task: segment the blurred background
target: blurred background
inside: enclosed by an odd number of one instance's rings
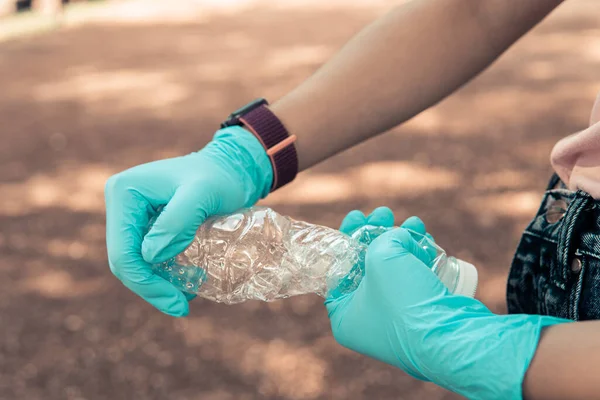
[[[252,302],[229,307],[195,299],[189,318],[178,320],[162,315],[124,288],[108,269],[105,249],[103,187],[109,175],[137,164],[201,149],[230,111],[261,95],[274,101],[305,79],[363,26],[399,2],[384,0],[214,0],[73,2],[0,0],[0,187],[0,399],[167,399],[178,400],[283,399],[454,399],[458,397],[432,385],[416,381],[394,369],[341,348],[333,340],[321,298],[306,296],[268,304]],[[505,280],[521,232],[535,212],[551,169],[547,158],[555,141],[586,126],[595,95],[600,91],[600,17],[596,0],[571,0],[525,38],[489,70],[446,101],[402,126],[300,175],[297,182],[271,196],[265,203],[292,217],[335,227],[352,208],[368,212],[381,204],[394,209],[398,222],[411,215],[421,216],[436,239],[449,252],[474,263],[480,270],[479,298],[496,312],[505,312]]]

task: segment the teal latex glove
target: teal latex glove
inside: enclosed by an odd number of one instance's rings
[[[551,317],[531,315],[495,315],[479,301],[467,297],[452,295],[429,268],[431,256],[420,247],[407,229],[399,228],[390,231],[375,239],[367,251],[365,276],[355,291],[338,298],[328,298],[325,303],[329,314],[334,337],[343,346],[401,369],[417,379],[430,381],[470,399],[522,399],[522,384],[527,368],[534,355],[541,332],[544,327],[569,321]],[[350,214],[341,226],[347,233],[359,227],[357,214]],[[411,224],[420,225],[413,220]]]
[[[254,136],[242,128],[237,126],[223,129],[217,132],[211,142],[199,152],[180,157],[162,160],[137,166],[115,175],[108,180],[105,190],[106,212],[106,235],[109,264],[112,272],[130,289],[164,313],[175,316],[185,316],[189,313],[188,297],[151,271],[151,263],[162,262],[182,252],[191,242],[200,224],[211,215],[229,213],[241,208],[251,206],[269,193],[273,177],[272,167],[263,147]],[[161,211],[150,231],[146,234],[150,220]]]

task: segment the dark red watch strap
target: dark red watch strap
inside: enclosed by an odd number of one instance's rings
[[[271,161],[274,177],[271,192],[285,185],[293,180],[296,176],[299,168],[297,154],[294,144],[296,138],[295,134],[290,136],[287,130],[276,116],[267,107],[263,105],[252,110],[239,118],[239,121],[257,137],[263,144]]]

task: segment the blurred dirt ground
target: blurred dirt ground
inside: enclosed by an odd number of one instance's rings
[[[307,296],[269,304],[253,303],[227,307],[195,299],[189,319],[177,320],[160,314],[124,288],[107,268],[104,235],[103,184],[111,174],[139,163],[201,149],[229,111],[260,95],[275,100],[310,74],[360,28],[390,7],[392,1],[278,2],[228,1],[179,2],[171,8],[156,2],[120,2],[98,6],[84,18],[68,20],[64,29],[0,44],[0,399],[194,399],[211,400],[248,399],[450,399],[456,396],[339,347],[332,338],[321,298]],[[443,248],[478,265],[481,279],[479,297],[496,312],[504,312],[505,278],[521,231],[534,213],[551,170],[547,158],[556,139],[585,127],[595,95],[600,89],[600,18],[595,0],[570,1],[484,74],[446,101],[407,124],[304,173],[297,182],[266,201],[283,214],[335,227],[347,212],[357,208],[368,211],[382,204],[394,208],[398,221],[412,214],[420,215]]]

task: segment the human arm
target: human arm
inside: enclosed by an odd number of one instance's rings
[[[517,1],[495,0],[419,0],[404,3],[363,29],[330,60],[311,77],[271,106],[290,131],[298,136],[297,145],[301,170],[305,169],[339,152],[358,144],[407,120],[435,104],[477,75],[494,61],[511,45],[560,4],[562,0],[539,0]]]
[[[523,385],[524,397],[529,400],[560,400],[564,399],[583,400],[597,398],[600,392],[600,381],[598,377],[598,364],[600,360],[600,344],[598,340],[600,333],[600,321],[588,321],[569,324],[564,324],[548,327],[543,331],[534,357],[527,371]]]

